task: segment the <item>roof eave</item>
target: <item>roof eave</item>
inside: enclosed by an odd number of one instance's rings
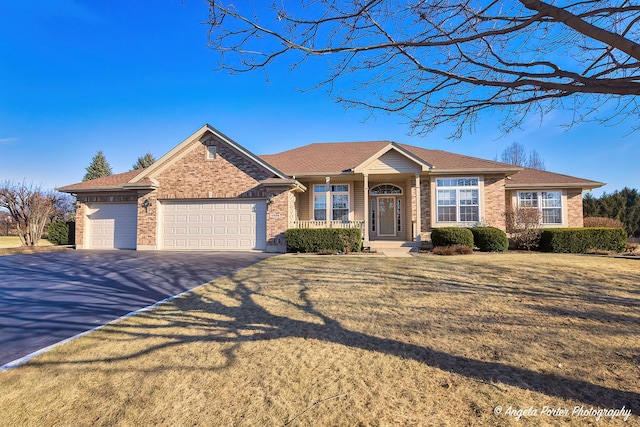
[[[302,173],[293,173],[289,175],[296,178],[294,179],[305,178],[331,177],[336,176],[345,176],[354,175],[354,170],[345,170],[347,171],[335,172],[324,172]]]
[[[499,174],[512,175],[523,170],[522,168],[474,168],[466,169],[462,168],[450,169],[439,169],[435,168],[430,171],[431,175],[436,175],[471,174]]]
[[[62,188],[56,188],[56,191],[72,194],[85,193],[93,192],[114,191],[130,191],[135,189],[126,188],[122,186],[111,186],[107,187],[101,187],[85,188],[77,189],[61,187]]]
[[[587,182],[583,183],[517,183],[513,184],[507,183],[504,188],[508,190],[521,189],[538,189],[543,188],[558,189],[567,188],[584,189],[592,189],[599,188],[607,184],[606,183],[598,182]]]

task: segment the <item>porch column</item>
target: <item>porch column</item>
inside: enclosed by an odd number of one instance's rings
[[[325,177],[325,199],[326,203],[325,210],[325,218],[326,223],[325,228],[329,228],[330,224],[331,204],[330,195],[331,197],[330,188],[330,177]]]
[[[367,244],[369,243],[369,187],[368,174],[364,174],[364,228],[363,233],[364,243]]]
[[[421,202],[420,198],[421,188],[420,177],[420,173],[415,173],[415,184],[416,216],[416,241],[418,242],[420,241],[421,223]]]

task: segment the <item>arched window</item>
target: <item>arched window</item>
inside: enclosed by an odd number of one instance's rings
[[[390,184],[382,184],[374,187],[370,190],[370,194],[373,195],[399,194],[402,194],[402,190],[400,187]]]

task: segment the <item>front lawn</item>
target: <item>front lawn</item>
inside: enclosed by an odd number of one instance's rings
[[[629,425],[640,422],[640,261],[576,255],[506,253],[447,257],[386,258],[380,257],[276,257],[198,289],[195,293],[98,331],[41,356],[24,366],[0,374],[0,425],[58,425],[286,425],[309,426],[360,425],[595,425],[597,414],[587,415],[588,409],[631,409],[633,413],[625,424],[623,417],[601,419],[602,425]],[[543,414],[543,408],[569,410],[582,406],[582,415]]]
[[[16,236],[0,236],[0,249],[18,248],[21,247],[20,237]],[[49,241],[45,239],[41,239],[38,243],[39,246],[53,246]]]

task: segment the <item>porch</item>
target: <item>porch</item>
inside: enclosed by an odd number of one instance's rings
[[[398,173],[373,175],[359,174],[348,176],[316,178],[312,180],[301,180],[308,190],[300,193],[296,194],[293,227],[302,229],[323,228],[355,228],[361,230],[365,246],[370,246],[373,241],[409,242],[418,240],[421,228],[421,174]]]

